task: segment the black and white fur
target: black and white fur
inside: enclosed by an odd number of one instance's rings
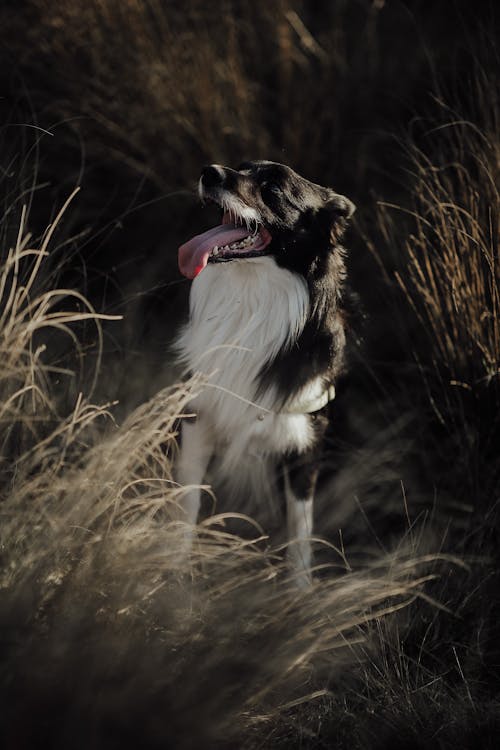
[[[266,161],[244,162],[237,170],[215,165],[204,168],[199,185],[200,198],[217,202],[236,222],[246,223],[255,233],[263,226],[273,238],[261,254],[210,256],[207,266],[193,280],[190,295],[190,318],[176,341],[181,361],[192,372],[203,372],[208,383],[190,405],[197,418],[184,421],[176,479],[187,488],[181,502],[189,528],[197,522],[200,505],[200,488],[211,460],[216,459],[216,475],[236,491],[242,487],[259,496],[278,473],[282,475],[287,509],[288,555],[300,585],[309,582],[312,559],[310,540],[313,528],[313,501],[321,444],[327,424],[327,402],[333,393],[332,387],[342,370],[345,341],[342,295],[345,274],[344,251],[339,242],[354,207],[350,201],[331,190],[309,182],[284,165]]]

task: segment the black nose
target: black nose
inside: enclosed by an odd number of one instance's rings
[[[201,178],[203,185],[208,188],[213,187],[219,185],[223,183],[225,178],[225,173],[223,167],[216,165],[208,165],[203,168]]]

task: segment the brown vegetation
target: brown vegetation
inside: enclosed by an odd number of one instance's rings
[[[0,419],[2,716],[0,725],[5,747],[258,747],[441,748],[496,747],[500,717],[495,671],[498,658],[498,533],[500,364],[498,222],[498,60],[491,40],[495,14],[457,5],[453,20],[435,4],[322,2],[222,2],[216,7],[194,0],[182,8],[172,2],[28,2],[1,8],[3,112],[9,125],[0,131],[1,252],[0,291]],[[283,565],[283,551],[256,518],[231,517],[219,506],[201,522],[192,567],[179,569],[177,552],[181,525],[171,515],[181,491],[172,478],[177,422],[201,381],[180,382],[166,346],[185,305],[187,286],[176,276],[175,248],[185,229],[200,221],[191,188],[204,161],[230,162],[261,156],[285,161],[312,178],[349,194],[359,206],[351,237],[350,277],[360,297],[366,322],[351,330],[351,373],[339,389],[337,417],[318,514],[318,580],[309,592],[297,593]]]

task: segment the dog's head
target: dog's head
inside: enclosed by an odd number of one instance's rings
[[[253,259],[272,255],[278,264],[305,274],[315,261],[331,252],[336,245],[355,209],[351,201],[329,189],[310,182],[285,165],[268,161],[243,162],[237,170],[217,165],[210,165],[203,169],[199,184],[200,197],[204,201],[213,201],[222,208],[222,224],[190,240],[179,248],[179,266],[182,273],[192,279],[209,263],[223,263]]]

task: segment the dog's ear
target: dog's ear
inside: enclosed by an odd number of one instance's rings
[[[337,194],[332,189],[329,194],[322,209],[328,216],[332,241],[337,242],[342,236],[347,226],[347,223],[355,212],[356,206],[347,197]]]
[[[355,211],[355,206],[349,199],[330,190],[324,189],[325,191],[320,204],[306,210],[302,212],[297,229],[308,233],[312,232],[317,234],[322,237],[331,237],[332,242],[336,243],[340,238],[345,230],[348,221]]]
[[[332,214],[337,216],[346,220],[350,219],[356,210],[356,206],[345,196],[337,194],[333,191],[330,191],[325,203],[324,207],[328,209]]]

